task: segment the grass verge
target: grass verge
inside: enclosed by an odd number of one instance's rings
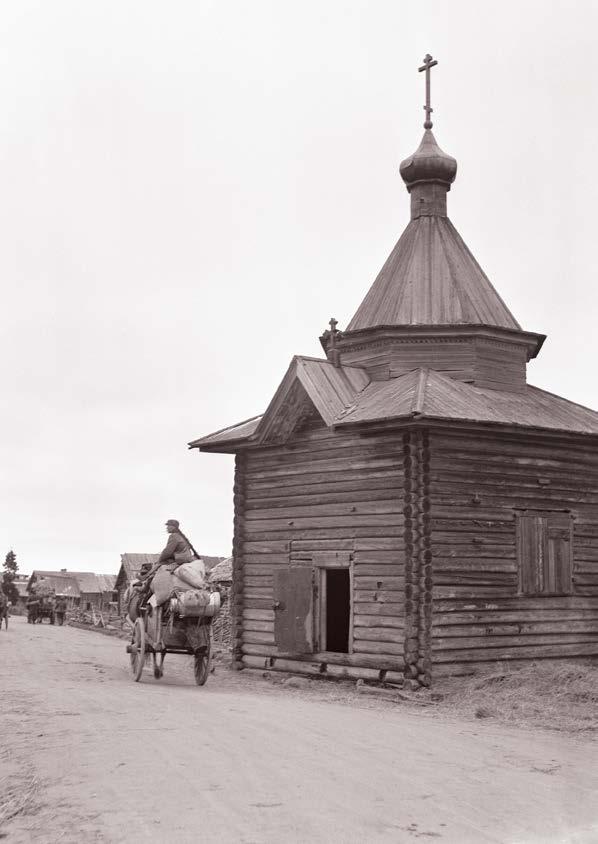
[[[458,716],[482,718],[493,718],[503,723],[573,732],[598,731],[598,665],[586,665],[573,662],[551,663],[535,662],[523,668],[477,677],[447,679],[434,684],[434,691],[442,694],[441,708],[447,710]]]

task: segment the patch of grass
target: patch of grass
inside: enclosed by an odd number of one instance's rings
[[[30,814],[34,813],[38,807],[37,803],[38,781],[32,773],[21,777],[13,777],[0,780],[0,825],[19,815]]]
[[[573,662],[551,663],[537,662],[522,668],[510,670],[485,676],[448,679],[435,684],[435,689],[443,693],[444,697],[442,707],[448,707],[455,715],[483,718],[493,718],[501,722],[575,732],[598,730],[598,665],[585,665]]]

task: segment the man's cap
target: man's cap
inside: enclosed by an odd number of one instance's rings
[[[170,526],[174,527],[178,529],[179,527],[179,521],[175,519],[170,519],[165,522],[166,526]]]

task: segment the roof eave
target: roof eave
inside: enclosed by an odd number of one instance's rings
[[[458,419],[447,417],[425,415],[415,410],[408,415],[370,420],[345,421],[336,423],[332,430],[353,429],[360,427],[368,428],[372,433],[397,428],[446,426],[480,430],[482,428],[494,431],[498,433],[525,433],[555,436],[581,437],[598,440],[598,432],[591,432],[562,428],[547,428],[516,423],[510,423],[470,419]]]
[[[448,338],[457,336],[462,337],[482,336],[494,339],[507,339],[525,346],[528,351],[528,360],[536,357],[546,339],[546,335],[519,329],[487,324],[469,323],[459,323],[457,324],[399,325],[377,325],[369,327],[345,331],[340,334],[337,344],[340,352],[349,347],[368,341],[376,341],[403,338],[423,339],[431,336]],[[327,350],[327,339],[324,335],[319,339],[325,351]]]

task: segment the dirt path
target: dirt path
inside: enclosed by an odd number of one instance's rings
[[[562,735],[501,728],[492,725],[442,720],[430,713],[414,713],[386,703],[346,705],[219,671],[202,690],[194,685],[186,657],[169,657],[162,682],[147,673],[140,684],[130,682],[123,641],[71,628],[29,626],[21,619],[13,619],[8,634],[1,632],[0,776],[17,786],[11,806],[20,798],[32,812],[18,815],[4,825],[0,836],[12,844],[35,842],[123,842],[127,840],[166,842],[410,842],[417,838],[445,842],[598,842],[598,747],[596,742]]]

